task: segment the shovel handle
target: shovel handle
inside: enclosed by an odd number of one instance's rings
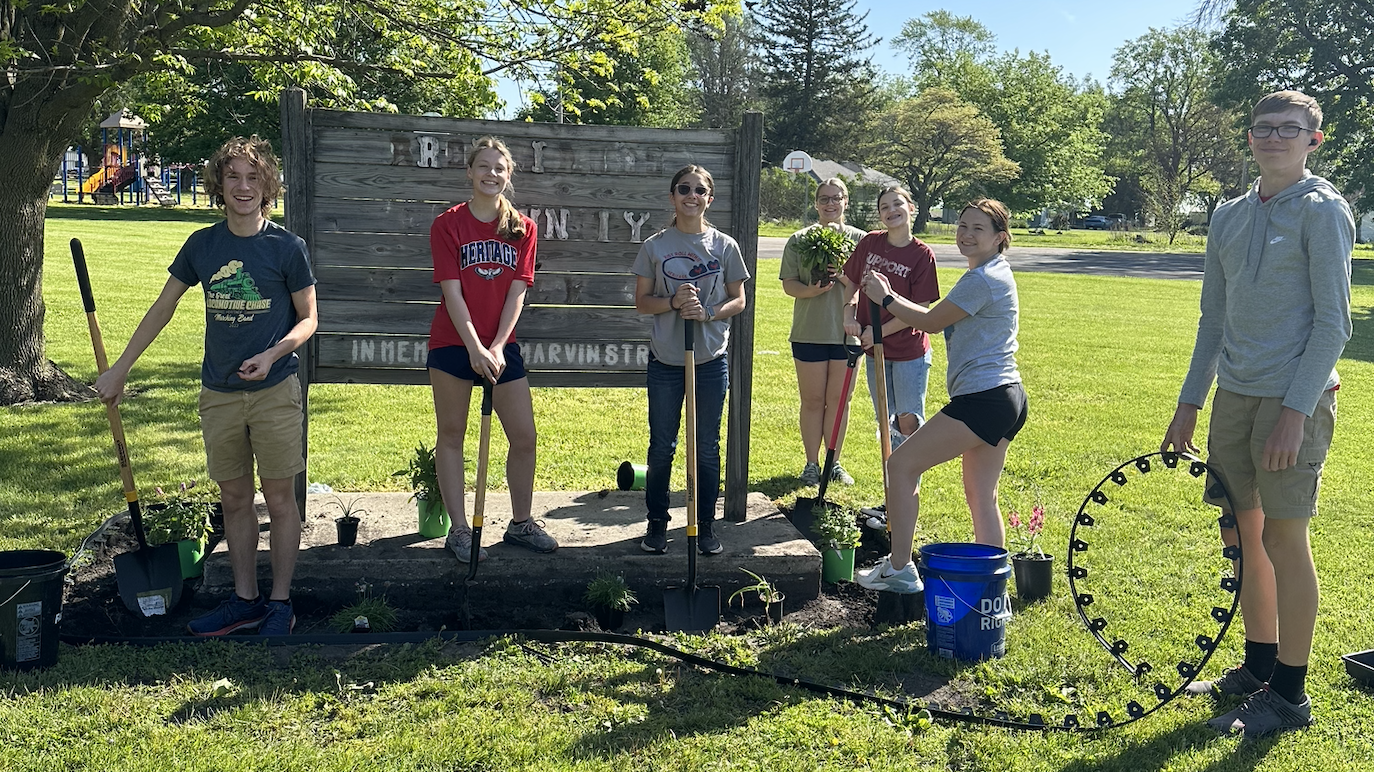
[[[105,406],[113,438],[116,456],[120,471],[123,490],[140,548],[146,547],[147,543],[141,517],[141,508],[128,455],[126,439],[118,406],[112,402]],[[70,243],[75,270],[87,320],[99,374],[104,374],[109,368],[107,355],[98,319],[83,246],[79,239],[73,238]]]
[[[879,417],[879,429],[884,497],[884,507],[888,502],[889,485],[887,463],[891,453],[891,443],[889,410],[880,318],[880,305],[870,298],[868,302],[870,319],[873,329],[874,364],[876,375],[877,404]],[[888,529],[889,533],[891,528],[889,520]]]
[[[487,486],[487,470],[489,453],[493,404],[493,384],[488,380],[482,379],[482,393],[480,432],[472,525],[473,535],[469,566],[469,579],[475,575],[481,548],[481,535],[484,522],[485,501]]]

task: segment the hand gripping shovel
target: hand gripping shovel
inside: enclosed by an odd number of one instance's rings
[[[816,499],[798,499],[791,518],[793,525],[809,538],[815,537],[810,528],[814,522],[815,510],[823,506],[825,495],[836,460],[838,440],[845,413],[847,409],[858,358],[863,352],[858,346],[846,346],[847,360],[847,368],[839,405],[830,436]]]
[[[693,340],[693,320],[684,320],[685,335],[686,465],[686,502],[688,570],[687,585],[679,588],[671,587],[666,589],[664,595],[666,626],[668,630],[694,632],[710,630],[720,622],[720,587],[698,587],[696,566],[698,529],[697,506],[697,484],[695,367]]]
[[[489,380],[483,379],[482,386],[481,422],[472,524],[472,543],[467,573],[464,579],[462,597],[462,608],[465,627],[471,629],[469,598],[470,583],[476,576],[480,556],[487,482],[487,473],[491,427],[493,385]]]
[[[119,410],[116,404],[110,403],[106,407],[128,509],[139,546],[136,551],[115,556],[114,564],[119,594],[128,609],[145,617],[165,614],[180,602],[183,586],[178,550],[174,543],[149,548],[142,521],[140,504],[129,460],[126,442]],[[82,245],[78,239],[72,239],[70,246],[90,332],[99,373],[105,373],[109,366],[101,332],[95,311],[95,305]]]

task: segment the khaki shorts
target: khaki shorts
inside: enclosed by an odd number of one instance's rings
[[[1336,414],[1335,390],[1328,390],[1323,393],[1312,415],[1304,421],[1304,434],[1295,466],[1276,472],[1265,471],[1262,466],[1264,447],[1282,409],[1282,398],[1247,397],[1218,388],[1214,398],[1208,437],[1208,464],[1222,477],[1234,508],[1241,511],[1263,508],[1265,517],[1283,519],[1308,518],[1315,516],[1324,462],[1332,439]],[[1225,498],[1212,489],[1214,480],[1209,479],[1205,502],[1225,508]]]
[[[277,385],[258,391],[223,392],[202,388],[199,400],[199,411],[206,450],[209,477],[217,481],[227,481],[253,474],[256,456],[259,477],[263,479],[281,479],[293,477],[305,469],[302,443],[303,419],[300,380],[293,374]]]

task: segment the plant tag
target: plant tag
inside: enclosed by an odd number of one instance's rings
[[[159,615],[165,615],[167,612],[167,599],[164,593],[154,592],[141,593],[137,596],[137,600],[140,610],[145,617]]]

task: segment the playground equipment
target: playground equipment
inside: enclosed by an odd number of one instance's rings
[[[87,195],[95,203],[141,205],[156,202],[163,206],[175,206],[181,204],[182,176],[184,169],[192,169],[193,200],[199,180],[194,168],[182,165],[166,168],[155,162],[150,162],[143,153],[147,127],[143,120],[126,109],[120,109],[100,124],[103,150],[99,165],[88,165],[81,147],[69,148],[64,156],[58,178],[54,182],[51,194],[61,193],[65,203],[74,191],[78,203],[85,203]]]

